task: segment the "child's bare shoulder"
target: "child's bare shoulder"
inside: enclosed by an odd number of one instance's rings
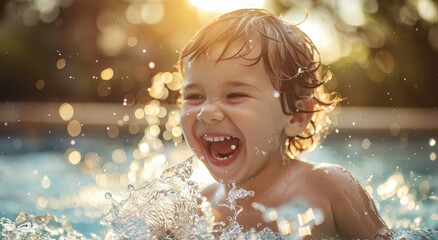
[[[350,172],[341,166],[336,164],[328,163],[319,163],[313,165],[312,172],[318,176],[320,176],[326,178],[326,180],[337,181],[353,180],[354,179]]]
[[[316,185],[320,188],[324,188],[328,190],[333,193],[335,193],[341,190],[356,188],[360,186],[360,185],[356,180],[351,174],[350,172],[341,166],[336,164],[323,163],[313,164],[313,167],[309,176]]]

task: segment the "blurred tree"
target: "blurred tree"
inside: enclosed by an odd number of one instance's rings
[[[188,0],[131,2],[127,1],[103,1],[58,0],[51,8],[40,4],[39,0],[16,1],[9,0],[0,2],[0,101],[57,101],[80,102],[122,102],[128,95],[139,103],[144,103],[150,99],[147,92],[152,77],[159,72],[175,72],[174,65],[178,57],[177,53],[203,23],[218,14],[205,12],[191,5]],[[352,106],[382,106],[437,107],[438,101],[434,95],[438,85],[437,50],[432,45],[438,38],[437,3],[427,0],[386,1],[382,0],[350,1],[315,1],[271,0],[265,4],[276,14],[293,15],[295,8],[302,14],[304,7],[309,10],[310,17],[302,26],[314,15],[324,17],[332,22],[333,31],[325,36],[326,40],[333,35],[337,35],[336,41],[341,52],[334,62],[330,62],[327,67],[335,74],[334,80],[328,84],[329,88],[339,92],[347,99],[344,104]],[[353,6],[360,4],[363,23],[357,23],[348,13]],[[115,73],[108,82],[101,79],[101,72],[109,67]],[[432,7],[428,13],[421,4]],[[171,95],[169,102],[175,102],[175,96]]]

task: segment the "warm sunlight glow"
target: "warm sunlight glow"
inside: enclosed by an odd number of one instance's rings
[[[190,0],[190,3],[196,7],[202,10],[216,12],[224,13],[243,8],[262,8],[264,5],[265,0],[238,0],[240,1],[232,0]]]

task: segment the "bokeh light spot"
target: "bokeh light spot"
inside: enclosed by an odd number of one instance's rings
[[[127,39],[126,33],[124,28],[116,24],[111,24],[103,27],[103,31],[101,33],[98,37],[97,41],[98,45],[104,54],[108,56],[115,56],[121,52],[125,46]]]
[[[115,149],[112,154],[112,159],[114,163],[119,164],[124,163],[126,160],[127,159],[125,151],[121,149]]]
[[[161,2],[152,2],[152,1],[143,5],[142,9],[141,10],[141,19],[144,23],[152,25],[157,23],[161,21],[164,15],[164,8]]]
[[[73,151],[68,154],[68,158],[69,162],[73,165],[77,165],[81,160],[81,156],[80,152],[79,152],[75,150]]]
[[[112,126],[107,127],[107,133],[110,138],[114,138],[118,136],[119,134],[119,130],[118,126],[114,125],[110,125]]]
[[[137,119],[143,119],[145,115],[144,109],[140,108],[139,108],[135,110],[134,115]]]
[[[135,134],[139,133],[140,129],[139,124],[135,123],[131,123],[128,128],[128,130],[130,133],[131,134]]]
[[[36,88],[39,90],[43,89],[45,85],[45,84],[44,80],[40,79],[36,81]]]
[[[435,3],[430,0],[419,0],[417,3],[417,7],[420,17],[430,23],[434,23],[438,22],[438,5],[435,0]]]
[[[164,72],[161,76],[161,81],[166,84],[170,83],[173,79],[173,75],[169,72]]]
[[[67,130],[70,136],[74,137],[78,136],[81,132],[81,125],[78,121],[74,120],[70,122],[67,127]]]
[[[65,103],[61,104],[58,110],[60,116],[64,121],[68,121],[69,120],[73,117],[74,113],[74,111],[73,106],[68,103]]]
[[[130,36],[127,40],[127,45],[131,47],[133,47],[137,45],[138,41],[136,37],[131,36],[131,38]]]
[[[436,159],[436,153],[435,152],[431,152],[429,156],[429,158],[431,161],[435,161]]]
[[[140,151],[144,153],[148,152],[149,150],[149,145],[146,143],[141,143],[139,147]]]
[[[37,201],[37,208],[39,209],[43,209],[47,207],[48,202],[47,198],[41,197],[39,197]]]
[[[57,61],[56,65],[57,69],[63,69],[65,67],[66,63],[65,59],[61,59],[57,60]]]
[[[113,77],[114,73],[113,69],[111,68],[108,68],[104,69],[101,73],[101,78],[104,80],[109,80]]]
[[[430,138],[429,141],[429,146],[432,147],[436,145],[436,140],[434,138]]]
[[[102,81],[104,82],[99,83],[97,87],[97,92],[99,96],[103,97],[108,96],[111,92],[111,83],[107,81]]]
[[[171,90],[176,91],[180,89],[182,87],[183,83],[183,79],[180,73],[176,72],[172,73],[172,81],[170,83],[166,83],[167,87]]]
[[[44,175],[41,181],[41,186],[46,189],[47,189],[51,186],[51,182],[48,176],[46,175]]]
[[[367,138],[364,138],[362,142],[362,148],[365,149],[369,149],[371,145],[371,141]]]
[[[100,164],[100,157],[96,154],[98,153],[92,152],[90,152],[86,154],[84,158],[84,162],[85,166],[89,168],[90,169],[96,169]]]
[[[97,173],[95,180],[98,185],[102,187],[106,186],[108,182],[108,178],[107,178],[106,174],[100,173],[98,175]]]
[[[391,135],[396,136],[400,134],[401,128],[400,124],[399,124],[396,122],[395,122],[391,124],[390,127],[390,131]]]
[[[174,127],[172,130],[172,134],[174,137],[178,137],[182,135],[182,129],[179,127]]]

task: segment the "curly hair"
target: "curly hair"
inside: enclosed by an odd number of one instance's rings
[[[313,114],[309,124],[303,132],[296,136],[290,137],[286,140],[287,154],[290,158],[295,158],[302,152],[311,150],[322,141],[331,130],[334,125],[334,118],[328,114],[336,105],[340,101],[340,97],[335,93],[328,93],[324,87],[324,83],[332,77],[330,72],[322,79],[321,61],[319,53],[310,38],[296,26],[285,22],[268,11],[261,9],[240,9],[223,15],[211,21],[201,28],[182,50],[179,59],[179,69],[183,77],[186,64],[204,54],[208,54],[208,50],[216,43],[225,43],[224,47],[216,61],[220,61],[233,58],[243,58],[251,61],[250,66],[262,61],[274,87],[279,93],[283,112],[288,115],[301,114]],[[227,50],[237,45],[238,50],[230,56],[226,55]],[[255,57],[253,53],[256,49],[258,52]],[[257,48],[253,48],[255,43]]]

